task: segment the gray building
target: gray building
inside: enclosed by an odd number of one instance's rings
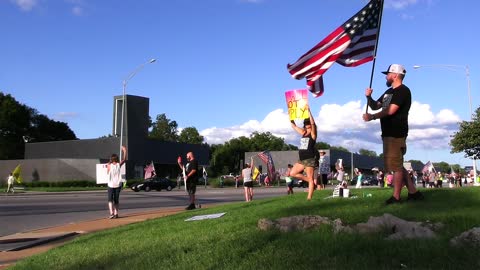
[[[120,148],[120,138],[123,138],[123,145],[127,146],[128,152],[127,167],[127,179],[142,178],[145,165],[153,162],[159,176],[166,176],[175,178],[179,172],[177,161],[178,155],[184,158],[187,152],[192,151],[201,166],[209,166],[209,147],[205,145],[189,144],[161,141],[148,138],[149,104],[149,99],[144,97],[125,95],[125,118],[122,126],[123,96],[115,96],[113,107],[113,122],[112,137],[93,139],[29,143],[25,144],[25,155],[23,160],[8,160],[0,161],[0,175],[7,176],[17,165],[21,164],[23,180],[27,182],[41,181],[96,180],[96,164],[107,162],[113,153],[119,154]]]

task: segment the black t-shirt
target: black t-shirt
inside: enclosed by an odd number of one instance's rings
[[[311,134],[307,136],[303,136],[301,139],[299,150],[299,158],[300,160],[304,160],[308,159],[315,158],[315,152],[319,153],[315,149],[315,141],[311,136]]]
[[[390,87],[377,101],[382,104],[382,111],[388,108],[390,104],[394,104],[400,107],[395,114],[380,118],[382,134],[382,137],[393,137],[398,138],[407,137],[408,133],[408,118],[409,110],[411,106],[411,93],[410,89],[406,86],[402,84],[398,87],[394,89]]]
[[[186,163],[185,167],[186,173],[186,175],[190,175],[188,174],[193,170],[195,170],[195,173],[192,174],[187,180],[187,181],[192,180],[196,183],[198,180],[199,171],[198,170],[198,163],[196,159],[193,159]]]

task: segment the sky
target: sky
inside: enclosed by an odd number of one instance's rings
[[[91,139],[113,134],[113,97],[123,93],[123,80],[127,81],[125,93],[150,98],[150,116],[154,119],[161,113],[178,123],[179,129],[195,127],[209,144],[219,144],[240,136],[249,136],[254,132],[270,132],[291,144],[299,145],[299,137],[290,126],[285,98],[285,91],[305,88],[305,80],[294,80],[285,67],[296,60],[362,8],[368,2],[364,0],[176,0],[172,1],[140,0],[0,0],[0,26],[3,37],[0,43],[0,91],[11,95],[18,101],[57,121],[66,122],[79,139]],[[373,98],[377,99],[386,89],[384,72],[391,63],[403,64],[407,71],[404,83],[411,89],[413,98],[409,118],[410,127],[406,160],[441,162],[471,166],[473,161],[463,158],[463,153],[451,154],[449,142],[459,123],[470,119],[470,103],[474,111],[479,105],[480,64],[476,56],[477,46],[473,36],[480,2],[436,0],[385,0],[376,60],[354,68],[334,64],[324,75],[325,93],[316,99],[311,94],[308,101],[318,127],[318,140],[356,152],[362,148],[382,153],[379,121],[363,122],[362,117],[366,107],[365,91],[372,77]],[[418,70],[413,65],[422,65]]]

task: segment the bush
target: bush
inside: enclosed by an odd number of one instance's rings
[[[95,181],[81,180],[75,180],[71,181],[51,182],[42,181],[28,182],[22,184],[26,187],[98,187],[98,186]]]

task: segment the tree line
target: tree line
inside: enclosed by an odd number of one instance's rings
[[[25,149],[25,142],[41,142],[79,139],[66,123],[50,119],[36,110],[18,102],[11,95],[0,92],[0,159],[4,160],[11,159],[23,159]],[[212,176],[240,171],[240,162],[244,157],[244,152],[253,152],[266,150],[275,151],[298,150],[297,146],[285,142],[283,138],[277,137],[269,132],[253,132],[249,137],[243,136],[229,140],[222,144],[216,144],[208,145],[210,149],[210,172]],[[166,141],[195,144],[208,144],[195,127],[187,127],[180,130],[176,121],[167,118],[166,114],[162,113],[156,116],[155,120],[149,119],[149,138]],[[452,153],[464,152],[466,158],[480,158],[480,107],[472,117],[472,121],[463,121],[459,123],[459,130],[452,137],[450,144]],[[325,142],[316,142],[316,149],[328,149],[349,152],[346,148],[339,146],[332,146]],[[375,151],[360,149],[358,154],[375,157],[382,157],[382,154],[378,155]],[[439,169],[446,172],[452,167],[446,162],[433,163]],[[455,171],[459,170],[459,164],[452,166]],[[415,160],[411,162],[421,162]]]

